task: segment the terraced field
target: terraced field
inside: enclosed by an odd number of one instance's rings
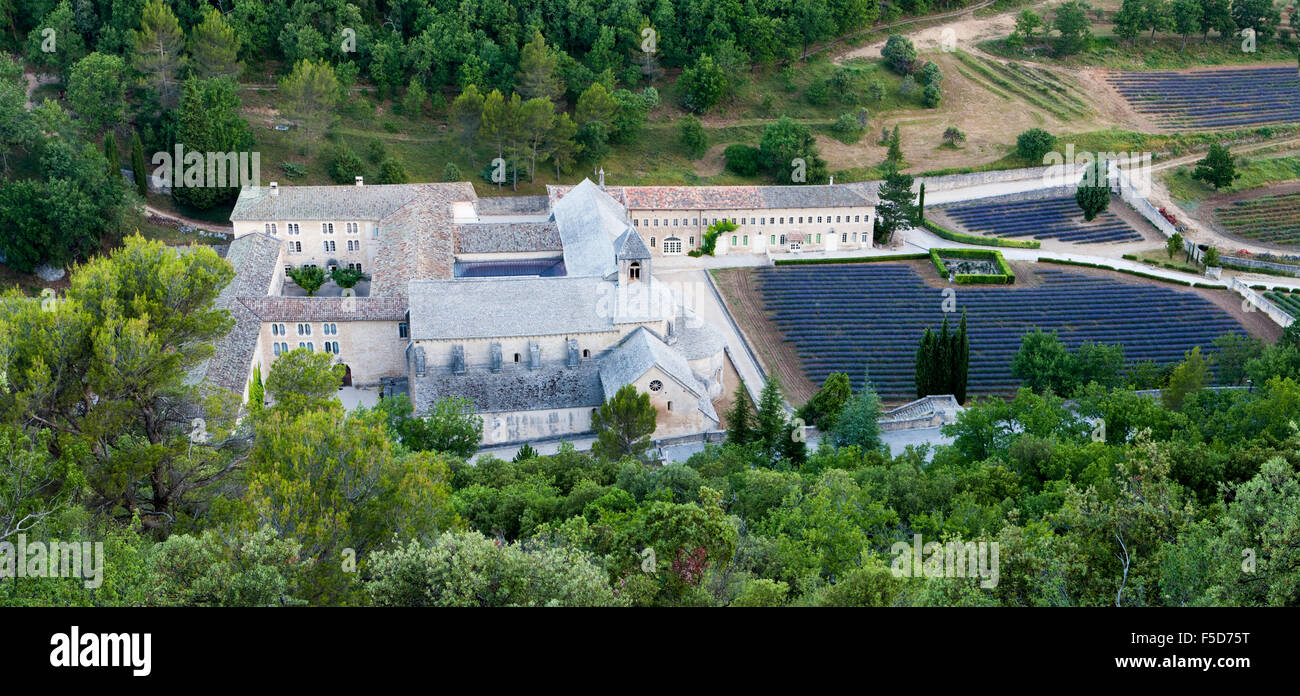
[[[1091,109],[1086,101],[1075,87],[1065,82],[1053,72],[1042,68],[1015,63],[1005,63],[958,51],[953,54],[964,67],[959,69],[965,77],[980,84],[988,90],[1006,98],[1023,100],[1065,121],[1077,119],[1090,113]]]
[[[1240,323],[1204,297],[1164,286],[1134,284],[1117,280],[1055,270],[1038,270],[1039,287],[1017,289],[963,288],[957,291],[957,312],[967,312],[971,352],[969,391],[973,394],[1005,393],[1019,386],[1010,371],[1011,360],[1019,348],[1021,336],[1037,327],[1057,331],[1064,343],[1072,348],[1085,341],[1123,345],[1129,362],[1148,360],[1163,364],[1180,361],[1194,345],[1210,351],[1213,338],[1228,332],[1246,334]],[[767,314],[786,340],[792,342],[807,378],[820,385],[831,372],[846,372],[858,388],[866,368],[875,387],[885,399],[914,397],[914,355],[919,338],[926,327],[939,328],[945,316],[959,322],[960,315],[942,313],[943,289],[926,286],[916,271],[905,264],[876,264],[764,267],[754,271]]]
[[[1300,319],[1300,293],[1293,293],[1274,291],[1264,292],[1265,297],[1278,307],[1292,316]]]
[[[1076,243],[1090,243],[1140,241],[1143,236],[1111,211],[1104,212],[1089,222],[1083,220],[1082,213],[1073,197],[1067,197],[1033,200],[951,205],[941,208],[947,215],[971,232],[1006,238],[1029,237],[1040,240],[1051,239]]]
[[[1179,72],[1171,71],[1109,72],[1105,78],[1137,111],[1150,117],[1163,127],[1178,130],[1205,130],[1233,128],[1250,125],[1300,121],[1300,74],[1294,66],[1275,68],[1244,68]]]
[[[1264,196],[1258,198],[1239,200],[1216,209],[1216,215],[1226,231],[1263,243],[1286,244],[1300,244],[1300,192],[1282,195]]]

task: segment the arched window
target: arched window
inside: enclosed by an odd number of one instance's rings
[[[583,349],[582,354],[583,359],[591,357],[590,356],[590,350],[588,349]]]
[[[640,275],[641,267],[639,262],[634,261],[629,264],[628,273],[629,280],[640,280]]]

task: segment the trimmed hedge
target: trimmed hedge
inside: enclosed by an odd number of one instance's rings
[[[861,257],[781,259],[775,260],[773,264],[779,266],[786,265],[826,265],[883,262],[926,259],[929,255],[925,253],[917,253],[915,254],[907,254]]]
[[[1037,262],[1077,266],[1118,272],[1158,281],[1190,287],[1198,286],[1210,288],[1218,288],[1222,286],[1212,285],[1204,285],[1137,271],[1098,264],[1045,257],[1040,257]]]
[[[927,229],[943,239],[955,242],[986,246],[1013,248],[1040,248],[1041,243],[1033,240],[1019,240],[980,236],[951,231],[929,220],[922,220],[922,225]]]
[[[998,268],[1000,274],[955,274],[954,281],[958,284],[1014,284],[1015,278],[1014,273],[1002,254],[998,250],[948,249],[931,248],[930,253],[930,258],[941,277],[947,277],[948,271],[941,257],[940,252],[945,256],[956,258],[987,260],[992,261]]]

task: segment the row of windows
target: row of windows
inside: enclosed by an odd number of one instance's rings
[[[327,341],[323,343],[323,350],[327,353],[336,355],[340,355],[340,347],[338,341]],[[273,345],[273,353],[277,356],[291,351],[288,342],[275,342]],[[315,346],[313,342],[298,342],[297,348],[302,349],[304,348],[310,352],[314,352]]]
[[[660,227],[662,222],[662,227],[700,225],[700,218],[673,218],[671,219],[634,219],[634,224],[639,227]],[[735,218],[722,218],[736,224],[746,224],[747,219],[749,225],[787,224],[785,216],[769,218],[765,217]],[[863,220],[861,215],[835,215],[833,223],[850,222],[859,223]],[[788,224],[804,224],[805,216],[791,216]],[[823,224],[832,222],[832,216],[815,216],[816,223]],[[720,218],[705,218],[704,222],[709,225],[716,224]],[[815,217],[807,216],[808,223],[813,223]]]
[[[665,246],[664,251],[669,251],[674,253],[680,250],[681,243],[680,239],[674,238],[668,238],[664,240]],[[690,248],[695,248],[695,237],[690,235],[688,244]],[[650,237],[649,244],[651,248],[655,248],[657,243],[656,237]],[[675,251],[669,248],[670,244],[675,247]]]
[[[312,335],[312,324],[308,323],[298,323],[296,326],[297,335],[302,336],[308,336]],[[273,336],[284,336],[288,335],[287,328],[284,323],[275,323],[271,324]],[[321,332],[325,335],[338,335],[338,328],[336,323],[323,323]]]
[[[359,234],[359,223],[351,222],[345,224],[346,234],[353,235]],[[273,235],[278,235],[278,223],[264,223],[264,230],[266,234]],[[286,227],[289,235],[300,235],[300,227],[299,223],[287,223]],[[334,223],[321,223],[321,234],[334,235]],[[374,230],[374,237],[378,237],[378,225]]]
[[[668,253],[680,253],[680,240],[671,237],[664,240],[664,251]],[[731,247],[746,247],[750,244],[748,235],[731,235]],[[847,243],[851,237],[855,244],[859,239],[859,233],[841,233],[841,243]],[[822,233],[816,233],[814,243],[822,244]],[[770,238],[770,244],[777,245],[778,235],[772,234]],[[650,237],[649,242],[650,247],[655,248],[657,241],[655,237]],[[695,246],[695,239],[692,235],[689,239],[690,248]],[[783,246],[786,242],[786,235],[780,235],[780,242]],[[862,233],[862,241],[866,241],[866,234]]]
[[[289,253],[302,253],[302,242],[298,241],[288,241],[287,246]],[[337,251],[336,242],[332,240],[324,240],[322,243],[323,251],[328,253]],[[360,241],[347,240],[346,250],[350,252],[358,252],[362,249]]]

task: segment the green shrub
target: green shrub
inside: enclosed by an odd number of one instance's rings
[[[724,149],[725,166],[728,170],[740,176],[752,176],[758,173],[760,161],[758,148],[744,144],[733,144]]]
[[[1041,242],[1034,240],[1020,240],[965,234],[951,231],[927,219],[921,222],[924,227],[942,238],[950,241],[987,246],[992,246],[1008,248],[1040,248]]]

